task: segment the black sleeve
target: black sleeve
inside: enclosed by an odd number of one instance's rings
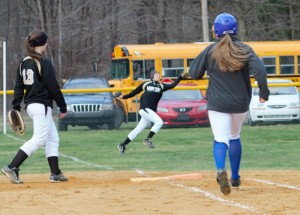
[[[127,99],[133,97],[138,94],[142,91],[143,91],[143,85],[147,82],[145,82],[141,84],[135,89],[129,93],[123,96],[123,99]]]
[[[210,45],[198,55],[192,63],[189,69],[189,76],[194,79],[197,80],[201,79],[204,75],[206,70],[207,69],[205,65],[207,60],[207,54],[209,50],[210,50],[212,46]]]
[[[24,86],[23,79],[20,73],[20,66],[21,66],[20,64],[17,70],[16,81],[14,89],[14,98],[12,102],[13,109],[20,111],[21,110],[21,106],[20,105],[23,99],[24,95]]]
[[[169,84],[163,84],[163,91],[166,91],[175,87],[182,79],[182,75],[179,75],[178,77],[173,83]]]
[[[258,84],[258,86],[260,90],[259,94],[260,98],[262,98],[266,100],[268,100],[270,92],[268,88],[267,81],[267,73],[264,65],[257,55],[251,50],[248,64],[249,72],[249,73],[253,75]]]
[[[46,58],[43,62],[42,67],[43,65],[42,71],[42,75],[44,82],[46,85],[49,92],[49,93],[56,103],[59,108],[61,113],[65,113],[67,111],[66,106],[66,104],[62,93],[60,89],[60,87],[57,81],[55,76],[55,72],[53,67],[51,63]]]

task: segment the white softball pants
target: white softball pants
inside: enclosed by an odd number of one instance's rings
[[[138,134],[142,132],[145,128],[150,127],[152,121],[154,124],[151,129],[154,133],[157,133],[160,129],[162,127],[163,123],[162,119],[157,115],[157,113],[152,110],[148,108],[146,108],[146,110],[141,109],[140,111],[139,109],[139,113],[141,116],[141,118],[137,126],[134,130],[129,133],[128,137],[131,141],[135,139]]]
[[[52,109],[49,107],[47,107],[47,116],[45,113],[45,105],[37,103],[27,105],[27,112],[30,117],[33,121],[33,134],[32,138],[22,145],[20,148],[22,150],[29,156],[35,152],[38,149],[45,146],[46,157],[58,156],[59,138],[57,130],[54,122],[52,116]]]
[[[214,141],[221,142],[227,144],[228,147],[229,145],[229,140],[236,139],[240,138],[241,126],[242,128],[243,123],[247,116],[248,112],[242,113],[223,113],[209,110],[208,112],[210,123],[214,137]]]

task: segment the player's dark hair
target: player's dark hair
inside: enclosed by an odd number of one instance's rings
[[[42,46],[46,44],[48,37],[46,33],[40,30],[36,29],[34,29],[34,30],[30,32],[28,36],[24,39],[24,45],[27,51],[27,53],[30,57],[40,59],[41,57],[41,55],[35,51],[35,47],[40,46]]]
[[[156,70],[152,70],[149,75],[149,77],[152,81],[153,79],[155,74],[158,73]]]

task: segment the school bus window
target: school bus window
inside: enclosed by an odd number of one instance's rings
[[[163,73],[163,77],[176,77],[183,72],[184,68],[184,63],[183,59],[164,59],[163,61],[162,59]]]
[[[274,57],[263,57],[261,58],[265,66],[267,73],[268,74],[276,74],[276,58]]]
[[[154,60],[134,60],[133,63],[133,68],[134,78],[135,80],[140,79],[148,79],[149,77],[150,72],[153,70],[155,70],[154,64]]]
[[[145,60],[144,68],[144,72],[145,76],[144,76],[146,79],[149,78],[150,74],[151,71],[155,70],[154,64],[154,60]]]
[[[121,59],[119,60],[112,60],[111,71],[111,79],[116,79],[125,78],[129,77],[129,63],[128,59]]]
[[[133,61],[133,68],[134,80],[136,80],[140,78],[142,78],[140,79],[144,78],[143,73],[143,61]]]
[[[294,56],[280,56],[280,74],[293,74],[295,73],[294,64]]]
[[[190,67],[190,66],[194,60],[195,59],[187,59],[187,66]]]

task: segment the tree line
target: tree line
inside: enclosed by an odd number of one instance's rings
[[[8,89],[12,89],[14,84],[16,70],[21,59],[25,54],[23,41],[30,31],[37,28],[45,31],[49,35],[48,47],[46,55],[54,64],[58,79],[66,79],[72,76],[87,76],[97,74],[109,78],[109,73],[111,61],[111,52],[116,44],[148,44],[157,42],[170,43],[179,43],[203,41],[201,5],[201,0],[84,0],[0,0],[0,37],[2,50],[2,41],[6,41],[7,51],[7,69]],[[213,25],[214,18],[220,13],[225,12],[231,13],[237,18],[239,25],[239,36],[242,41],[289,40],[300,40],[300,0],[253,0],[249,1],[239,0],[207,0],[208,8],[209,26]],[[2,51],[0,64],[2,69]],[[97,72],[93,66],[97,64]]]

